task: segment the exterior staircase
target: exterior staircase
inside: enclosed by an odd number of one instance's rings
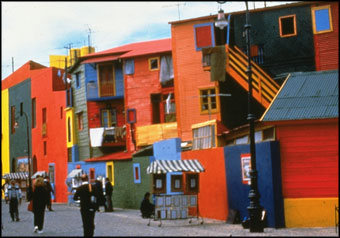
[[[268,107],[274,98],[280,87],[273,79],[258,66],[255,62],[251,60],[252,72],[253,96],[264,108]],[[247,69],[248,63],[248,58],[237,46],[231,47],[229,45],[225,45],[226,53],[226,72],[235,80],[247,91],[249,90],[248,81]],[[203,55],[203,69],[206,71],[210,71],[211,67],[209,57],[208,55]]]

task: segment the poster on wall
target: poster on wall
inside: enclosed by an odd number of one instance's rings
[[[251,182],[250,177],[251,163],[251,159],[250,154],[241,154],[241,160],[242,178],[242,183],[250,185]]]
[[[27,172],[29,171],[28,166],[28,158],[26,157],[20,157],[22,158],[17,158],[17,166],[16,171],[19,172]]]

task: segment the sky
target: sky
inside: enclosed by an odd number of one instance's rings
[[[239,1],[220,4],[216,1],[207,1],[187,2],[169,1],[165,2],[155,1],[144,2],[140,1],[89,2],[47,1],[32,2],[26,1],[1,1],[1,78],[4,79],[24,64],[31,60],[49,67],[49,55],[67,55],[68,51],[67,47],[78,48],[89,45],[88,39],[97,52],[135,42],[171,38],[171,26],[169,22],[218,14],[217,13],[221,7],[226,13],[245,10],[245,2]],[[264,8],[264,2],[249,2],[249,9]],[[266,7],[271,6],[289,3],[287,2],[266,2]]]

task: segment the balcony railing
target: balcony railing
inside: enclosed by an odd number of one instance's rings
[[[126,133],[125,126],[123,127],[106,127],[94,128],[90,128],[90,137],[91,147],[115,146],[124,146],[126,143]]]
[[[173,123],[168,123],[156,124],[144,126],[140,126],[136,128],[136,145],[139,146],[145,146],[153,144],[155,142],[162,140],[179,137],[178,136],[177,126],[177,122],[171,122]]]
[[[100,85],[100,96],[103,97],[109,96],[113,96],[115,95],[114,90],[114,83],[112,82],[101,82]]]

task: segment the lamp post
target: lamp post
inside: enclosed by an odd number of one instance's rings
[[[252,74],[250,54],[250,30],[251,26],[249,23],[249,16],[248,3],[249,2],[245,1],[246,7],[246,24],[244,25],[246,36],[247,53],[248,61],[248,65],[246,70],[248,78],[248,112],[247,119],[249,123],[250,150],[251,165],[250,176],[250,190],[248,196],[250,200],[250,204],[247,208],[249,213],[249,224],[250,232],[263,232],[263,226],[261,220],[262,211],[263,209],[260,205],[259,201],[260,195],[258,190],[257,181],[256,159],[255,142],[255,138],[254,123],[255,117],[252,111],[252,87]],[[218,18],[216,22],[215,21],[215,26],[222,29],[229,24],[225,18],[224,13],[221,8],[218,13]],[[218,1],[218,3],[222,4],[226,1]]]
[[[261,222],[262,208],[259,202],[260,195],[258,190],[257,177],[258,174],[256,168],[256,159],[255,142],[255,138],[254,123],[255,117],[252,111],[252,79],[251,74],[252,76],[250,53],[250,30],[251,26],[249,23],[249,16],[248,3],[246,0],[246,23],[244,26],[246,33],[247,50],[248,64],[247,70],[248,78],[248,114],[247,119],[249,122],[250,151],[251,162],[250,179],[251,181],[249,194],[248,196],[250,200],[250,204],[247,208],[249,213],[249,224],[250,232],[263,232],[263,226]]]

